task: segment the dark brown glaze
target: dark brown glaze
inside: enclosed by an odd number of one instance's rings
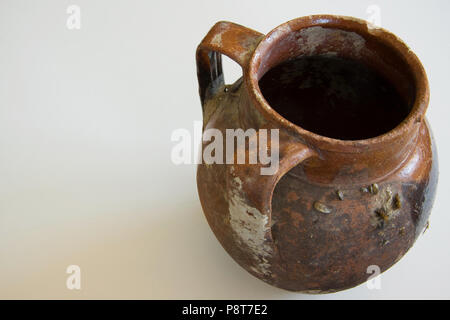
[[[367,266],[376,265],[383,271],[400,259],[413,244],[418,235],[423,231],[429,215],[435,192],[437,167],[432,160],[431,140],[426,123],[424,123],[415,149],[401,167],[390,175],[374,182],[370,181],[364,184],[327,186],[311,183],[306,178],[302,164],[286,174],[277,185],[274,192],[272,204],[272,235],[276,244],[279,260],[274,268],[278,276],[274,284],[289,290],[305,290],[334,291],[352,287],[367,280]],[[329,208],[329,213],[319,211],[313,206],[318,202]]]
[[[425,73],[416,56],[397,38],[383,29],[370,29],[364,21],[353,18],[321,15],[299,18],[282,25],[265,36],[255,31],[227,22],[220,22],[214,26],[199,46],[197,53],[197,62],[201,97],[204,115],[204,129],[213,128],[223,131],[235,128],[280,129],[280,165],[276,174],[269,176],[260,175],[260,165],[199,164],[197,174],[198,190],[202,206],[209,225],[224,248],[241,266],[255,276],[275,286],[289,290],[316,293],[334,292],[355,286],[368,279],[367,267],[377,264],[383,272],[404,255],[424,229],[431,210],[437,183],[437,163],[434,143],[424,116],[428,101],[428,85]],[[356,59],[375,69],[394,84],[396,90],[411,109],[407,117],[393,129],[376,137],[351,141],[340,140],[312,133],[284,118],[272,109],[261,93],[258,84],[266,72],[284,61],[304,55],[326,54],[331,51],[336,56],[348,59]],[[245,75],[232,86],[224,86],[219,53],[227,54],[242,66]]]

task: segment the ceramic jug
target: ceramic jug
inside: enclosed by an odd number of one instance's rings
[[[295,19],[279,26],[266,35],[230,22],[217,22],[198,46],[196,56],[200,97],[203,110],[203,130],[214,129],[224,133],[228,129],[254,129],[257,136],[264,129],[278,129],[278,143],[267,146],[278,150],[279,164],[274,174],[260,174],[266,164],[202,163],[198,165],[197,176],[198,192],[204,213],[212,230],[223,247],[236,262],[254,276],[274,286],[292,291],[311,293],[329,293],[352,287],[367,281],[372,268],[384,271],[397,262],[408,250],[426,227],[434,197],[437,181],[437,160],[434,142],[425,115],[429,99],[429,89],[426,74],[419,60],[406,44],[390,32],[355,18],[329,15],[316,15]],[[368,66],[390,82],[407,107],[407,114],[387,131],[361,138],[342,139],[326,135],[327,127],[319,122],[307,129],[278,111],[261,90],[261,80],[266,73],[284,63],[303,57],[332,57],[361,63]],[[243,77],[230,86],[224,83],[221,61],[222,53],[232,59],[242,67]],[[370,110],[361,109],[378,123],[368,123],[381,128],[390,117],[379,118],[377,107]],[[314,102],[300,96],[291,114],[296,114]],[[346,122],[326,123],[337,128],[356,128],[358,118]],[[360,104],[357,108],[368,108],[369,100]],[[203,139],[203,147],[207,147],[208,139]]]

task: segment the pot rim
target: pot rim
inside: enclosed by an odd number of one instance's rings
[[[364,149],[382,147],[389,143],[393,142],[406,135],[411,134],[411,129],[422,121],[429,102],[429,86],[425,71],[419,59],[402,40],[387,30],[375,26],[363,20],[347,16],[331,15],[312,15],[294,19],[284,23],[275,28],[262,38],[251,55],[245,77],[245,81],[251,98],[260,112],[265,118],[281,128],[285,128],[297,135],[308,144],[317,148],[343,152],[359,152]],[[407,117],[393,129],[378,136],[357,140],[344,140],[327,137],[308,131],[284,118],[268,104],[259,87],[258,71],[260,67],[261,57],[265,55],[270,48],[270,43],[276,41],[289,33],[314,26],[319,26],[337,29],[344,26],[346,31],[355,32],[362,36],[374,36],[381,42],[396,51],[405,62],[411,73],[415,88],[414,103]]]

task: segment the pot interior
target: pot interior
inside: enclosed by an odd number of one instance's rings
[[[396,52],[376,37],[369,34],[361,35],[353,31],[315,26],[293,32],[275,40],[267,54],[263,59],[264,63],[258,72],[259,87],[262,94],[270,106],[287,120],[307,130],[323,136],[344,140],[356,140],[372,138],[388,132],[393,129],[405,119],[411,111],[414,101],[415,89],[411,73],[406,64]]]

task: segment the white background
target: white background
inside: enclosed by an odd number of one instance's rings
[[[0,298],[187,298],[231,298],[310,299],[449,298],[450,272],[450,220],[448,199],[450,186],[449,61],[449,1],[228,1],[46,0],[35,1],[0,0]],[[317,296],[292,293],[272,287],[249,275],[226,254],[207,225],[197,196],[194,165],[175,166],[170,159],[172,131],[178,128],[193,129],[193,121],[201,119],[194,55],[196,47],[212,25],[218,20],[229,20],[265,33],[283,22],[301,16],[320,13],[342,14],[368,19],[367,6],[377,4],[381,10],[381,25],[403,39],[419,57],[428,73],[431,89],[431,102],[427,114],[437,141],[440,160],[440,180],[430,228],[402,260],[381,276],[381,290],[369,290],[365,284],[340,293]],[[81,266],[81,290],[67,290],[66,285],[66,267],[73,264]],[[69,31],[66,26],[67,8],[72,3],[81,7],[81,29]],[[239,69],[233,62],[225,61],[225,74],[229,82],[239,76]]]

